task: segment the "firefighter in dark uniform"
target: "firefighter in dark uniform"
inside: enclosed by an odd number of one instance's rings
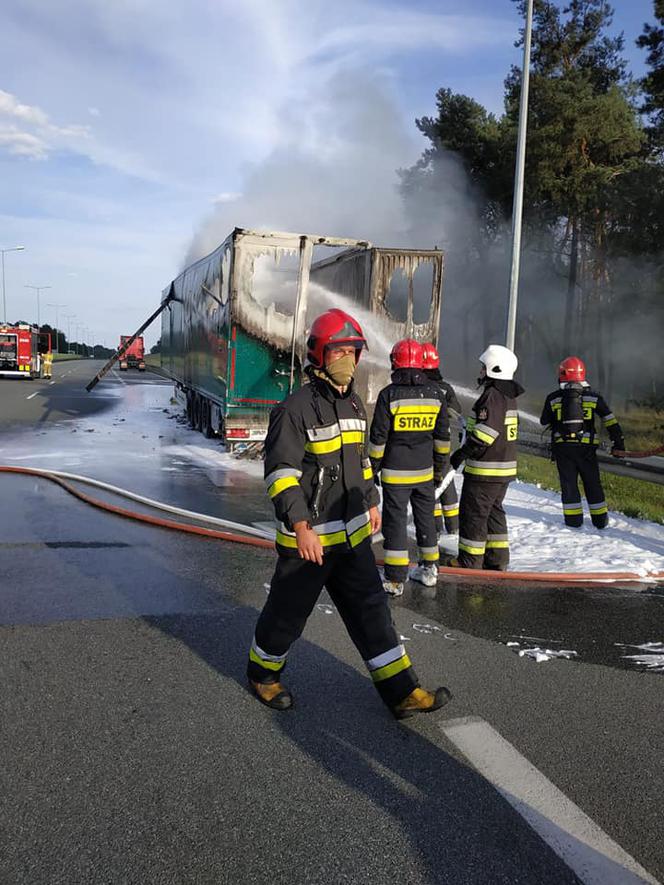
[[[432,692],[421,689],[407,653],[396,633],[371,546],[371,535],[380,529],[378,498],[366,449],[366,414],[361,400],[353,390],[352,380],[365,340],[358,322],[341,310],[333,309],[314,320],[307,344],[309,366],[304,369],[310,381],[272,410],[265,447],[265,482],[276,511],[278,560],[265,607],[259,617],[249,655],[248,675],[252,689],[261,702],[276,710],[290,709],[294,698],[279,682],[291,645],[301,634],[321,592],[326,587],[384,702],[398,719],[439,708],[452,697],[445,687]]]
[[[547,395],[540,420],[540,424],[551,427],[552,447],[552,458],[556,463],[560,480],[562,505],[565,524],[571,527],[580,527],[583,523],[583,509],[577,480],[581,477],[593,525],[600,530],[608,526],[608,510],[605,500],[596,453],[599,439],[595,431],[595,415],[601,419],[610,436],[612,443],[612,451],[624,451],[624,438],[620,425],[602,396],[591,388],[586,380],[586,370],[583,361],[577,357],[568,357],[559,365],[559,389]]]
[[[450,447],[446,402],[440,389],[428,381],[422,370],[422,345],[409,338],[395,343],[391,353],[392,383],[379,392],[371,425],[369,454],[375,476],[379,474],[383,492],[383,518],[385,589],[389,595],[401,595],[408,575],[407,508],[411,503],[418,547],[418,564],[409,577],[427,586],[436,586],[438,575],[439,550],[434,515],[434,483],[441,483],[444,466]]]
[[[423,368],[425,376],[442,391],[447,407],[448,419],[455,415],[459,421],[462,417],[462,409],[452,385],[443,379],[440,370],[440,359],[438,351],[432,343],[424,343],[423,348]],[[459,508],[458,497],[454,482],[451,482],[436,501],[434,511],[437,534],[440,535],[444,527],[448,534],[458,534],[459,520]],[[450,449],[448,445],[443,464],[443,476],[447,474],[450,469],[449,455]]]
[[[509,562],[509,542],[506,516],[502,505],[509,483],[516,478],[517,470],[516,452],[518,431],[518,416],[516,399],[524,390],[513,378],[518,362],[516,355],[505,346],[491,344],[480,357],[481,371],[478,381],[484,389],[472,408],[473,416],[468,418],[465,443],[451,455],[451,464],[456,469],[464,462],[464,478],[460,504],[459,549],[458,557],[450,564],[465,568],[505,570]]]

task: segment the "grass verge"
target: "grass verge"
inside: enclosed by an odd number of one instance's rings
[[[53,355],[53,361],[56,362],[64,361],[77,360],[81,359],[81,356],[76,354],[70,354],[64,353],[60,354],[55,352]]]
[[[664,524],[664,496],[661,485],[608,473],[602,471],[602,480],[609,509],[622,513],[628,516]],[[560,488],[556,465],[547,458],[520,452],[518,456],[518,479],[560,493]]]

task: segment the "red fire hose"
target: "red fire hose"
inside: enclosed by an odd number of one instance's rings
[[[45,471],[33,468],[0,465],[0,473],[9,473],[39,477],[55,483],[81,501],[112,514],[154,526],[206,537],[268,549],[274,549],[274,542],[265,538],[245,536],[239,533],[223,531],[162,518],[116,506],[86,494],[64,479],[50,471]],[[487,583],[501,582],[560,583],[582,585],[590,583],[612,583],[618,581],[639,582],[664,581],[664,571],[657,571],[644,576],[634,572],[623,571],[619,572],[522,572],[510,571],[504,572],[448,567],[440,567],[439,573],[443,576],[479,579]]]
[[[618,458],[623,458],[636,459],[656,456],[664,453],[664,445],[647,450],[612,450],[613,455]]]

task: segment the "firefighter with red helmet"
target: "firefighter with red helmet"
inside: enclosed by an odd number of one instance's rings
[[[371,546],[371,535],[380,529],[378,498],[366,449],[366,412],[353,387],[353,377],[366,339],[356,319],[339,309],[331,309],[313,321],[307,343],[308,361],[305,371],[309,382],[272,410],[265,446],[265,483],[275,509],[277,524],[276,544],[278,560],[266,603],[259,617],[249,655],[248,676],[252,690],[263,704],[281,711],[293,706],[292,694],[279,681],[292,644],[300,636],[322,590],[326,587],[367,667],[382,700],[398,719],[438,709],[451,698],[446,687],[432,692],[421,689],[410,660],[394,628]]]
[[[457,420],[462,421],[462,409],[454,389],[451,384],[443,379],[440,370],[440,358],[438,350],[433,343],[429,342],[423,345],[423,372],[430,382],[440,388],[445,400],[449,417],[456,414]],[[445,531],[449,534],[456,534],[458,530],[459,503],[455,485],[451,481],[436,501],[434,512],[437,534],[441,533],[444,525]],[[447,474],[450,469],[449,456],[450,448],[448,444],[443,464],[443,475]]]
[[[460,505],[459,544],[458,558],[450,564],[464,568],[505,570],[509,562],[509,543],[507,522],[503,502],[509,483],[516,478],[517,470],[516,452],[518,431],[518,415],[516,399],[525,391],[514,379],[519,360],[510,349],[501,345],[490,345],[479,358],[481,366],[478,382],[484,389],[472,408],[473,415],[467,419],[465,443],[449,458],[452,466],[455,470],[464,463],[464,477]]]
[[[547,395],[540,420],[541,424],[551,428],[552,458],[557,465],[560,481],[563,513],[565,524],[571,527],[580,527],[583,523],[583,508],[578,484],[579,476],[582,480],[593,526],[601,530],[608,526],[608,510],[605,500],[596,453],[599,439],[595,431],[595,416],[601,419],[612,441],[612,451],[624,451],[624,436],[618,421],[601,394],[591,388],[586,380],[586,366],[580,358],[572,356],[561,361],[559,368],[559,389]]]
[[[407,510],[409,502],[412,508],[418,547],[418,564],[409,577],[428,586],[437,584],[439,554],[434,515],[434,484],[442,481],[445,459],[450,451],[449,430],[445,400],[440,390],[428,381],[422,370],[422,345],[410,338],[395,343],[391,353],[392,383],[379,392],[371,426],[369,451],[375,476],[379,474],[383,492],[383,518],[385,589],[389,595],[401,595],[408,575]]]

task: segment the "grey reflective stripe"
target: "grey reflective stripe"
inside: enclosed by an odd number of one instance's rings
[[[369,670],[375,670],[387,665],[397,660],[405,655],[406,651],[404,645],[399,645],[365,662]]]
[[[418,551],[423,555],[428,554],[438,554],[440,549],[436,546],[437,547],[418,547]]]
[[[577,500],[577,501],[562,502],[562,507],[565,508],[578,507],[582,506],[582,504],[581,500]]]
[[[369,468],[371,467],[371,463],[370,458],[363,458],[362,461],[362,466],[365,468]]]
[[[298,479],[302,476],[302,471],[294,468],[281,468],[271,472],[264,480],[266,486],[269,487],[277,480],[283,478],[292,476]]]
[[[345,523],[341,520],[336,520],[325,523],[312,525],[313,530],[318,534],[330,534],[345,530]]]
[[[603,421],[606,422],[615,419],[615,415],[610,412],[603,416]]]
[[[393,411],[401,406],[405,407],[412,406],[428,406],[440,408],[442,405],[441,400],[437,399],[419,398],[409,398],[407,399],[395,400],[390,403],[390,409]]]
[[[287,653],[282,655],[272,655],[266,652],[257,645],[255,637],[252,642],[252,648],[255,653],[263,660],[270,661],[275,663],[279,663],[285,660],[287,656]]]
[[[486,461],[466,460],[466,466],[481,468],[496,469],[513,469],[517,467],[517,461],[506,461],[500,462]]]
[[[595,396],[583,395],[582,400],[584,403],[589,402],[593,402],[597,403],[599,397]]]
[[[479,423],[474,425],[473,431],[481,431],[491,436],[495,439],[499,436],[499,432],[490,427],[490,426],[483,423]]]
[[[338,423],[336,423],[331,425],[322,427],[308,428],[306,430],[307,436],[310,441],[320,441],[329,440],[339,436],[341,431]]]
[[[381,457],[384,453],[386,448],[385,444],[381,445],[370,443],[369,446],[369,453],[371,457]]]
[[[551,406],[556,405],[561,403],[562,401],[562,397],[559,396],[554,398],[550,401]]]
[[[276,523],[278,531],[282,534],[292,537],[296,537],[295,532],[289,530],[283,522],[277,521]]]
[[[464,545],[467,547],[476,548],[480,548],[484,549],[486,545],[486,540],[481,540],[477,541],[464,538],[465,537],[459,537],[459,545]]]
[[[365,420],[353,418],[354,419],[339,419],[339,426],[342,431],[364,431],[366,428],[366,422]]]
[[[398,477],[418,477],[433,471],[433,465],[422,468],[418,470],[403,470],[382,468],[381,474],[383,478]]]
[[[516,410],[507,410],[505,414],[505,417],[517,417],[518,419],[518,411]]]
[[[349,520],[345,525],[346,530],[349,535],[369,522],[370,517],[368,512],[365,512]]]
[[[589,510],[591,511],[595,509],[598,509],[607,507],[607,505],[605,501],[601,501],[603,502],[593,503],[588,503]]]
[[[508,541],[509,537],[508,534],[487,534],[487,541]]]
[[[444,504],[442,507],[443,511],[446,512],[460,508],[459,507],[458,501],[457,503],[448,504]]]

